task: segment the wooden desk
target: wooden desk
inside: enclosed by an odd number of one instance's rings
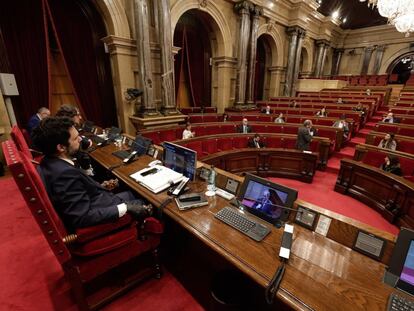
[[[347,194],[372,207],[380,213],[385,218],[392,223],[405,227],[414,228],[413,208],[414,202],[414,184],[404,178],[385,172],[378,168],[357,161],[346,159],[341,159],[341,167],[334,190],[343,194]]]
[[[237,150],[229,150],[216,153],[203,158],[203,162],[214,165],[214,166],[235,174],[247,172],[264,177],[271,176],[275,176],[293,178],[306,182],[311,183],[316,170],[318,155],[317,153],[305,153],[301,151],[277,148],[251,149],[246,148]]]
[[[384,264],[380,263],[354,251],[338,243],[299,226],[295,225],[294,238],[291,258],[287,264],[286,271],[277,295],[280,300],[297,310],[385,310],[387,299],[393,289],[385,285],[381,281],[385,268]],[[215,218],[214,214],[229,203],[225,200],[217,196],[209,199],[209,206],[180,212],[174,203],[170,203],[165,207],[164,212],[170,219],[180,225],[196,239],[211,249],[264,288],[268,284],[280,263],[278,256],[282,233],[282,229],[273,228],[270,234],[260,243],[254,241],[243,234],[228,226]],[[130,174],[143,168],[153,159],[147,156],[142,156],[138,161],[114,169],[113,173],[134,190],[157,207],[168,198],[165,192],[155,195],[129,178]],[[92,152],[91,156],[107,168],[119,161],[109,154],[118,147],[110,145]],[[206,187],[203,182],[197,181],[190,184],[193,191],[205,191]],[[224,172],[241,182],[242,178]]]

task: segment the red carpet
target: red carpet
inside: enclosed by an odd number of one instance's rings
[[[34,311],[39,310],[78,310],[71,297],[68,283],[64,280],[61,268],[48,246],[24,202],[12,178],[0,179],[0,200],[2,207],[0,213],[1,250],[0,259],[0,310],[29,310]],[[157,311],[177,311],[181,310],[196,311],[204,310],[170,273],[166,272],[160,280],[153,279],[143,283],[127,294],[118,299],[103,309],[109,311],[134,310]]]

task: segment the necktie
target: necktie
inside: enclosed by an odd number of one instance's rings
[[[243,126],[243,133],[247,133],[247,127],[245,126]]]

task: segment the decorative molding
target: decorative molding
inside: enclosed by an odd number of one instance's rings
[[[203,8],[207,7],[208,3],[208,0],[199,0],[199,4],[201,8]]]

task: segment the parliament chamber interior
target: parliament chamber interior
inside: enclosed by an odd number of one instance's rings
[[[2,2],[0,12],[0,131],[1,271],[0,310],[143,310],[147,311],[204,310],[414,310],[414,2],[410,0],[19,0]]]

